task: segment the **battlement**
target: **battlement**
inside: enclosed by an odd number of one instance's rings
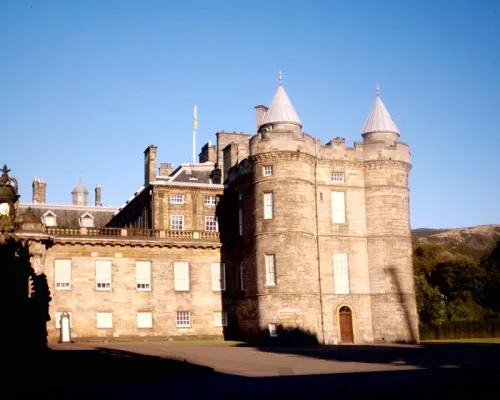
[[[353,147],[347,147],[345,137],[336,137],[329,140],[326,144],[322,144],[320,139],[314,137],[306,132],[299,133],[296,131],[274,131],[270,130],[260,132],[251,137],[250,142],[250,155],[273,151],[297,151],[319,157],[321,159],[353,161],[376,160],[384,159],[410,162],[411,156],[409,147],[406,143],[398,141],[393,144],[388,144],[384,141],[354,142]]]

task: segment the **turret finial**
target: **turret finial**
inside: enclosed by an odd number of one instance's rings
[[[279,70],[279,84],[281,87],[282,83],[282,72],[283,71]]]
[[[379,97],[380,87],[379,88],[379,83],[377,80],[376,85],[376,96]]]

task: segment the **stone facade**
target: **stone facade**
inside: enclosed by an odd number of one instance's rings
[[[183,164],[173,170],[168,163],[156,173],[156,147],[152,145],[145,150],[144,182],[135,194],[118,210],[105,227],[80,228],[46,227],[44,239],[29,239],[42,243],[33,259],[37,271],[45,272],[52,295],[48,332],[53,341],[59,335],[55,322],[60,312],[71,312],[73,338],[105,337],[110,338],[146,337],[153,338],[231,337],[252,340],[279,340],[288,336],[311,338],[325,344],[349,343],[418,342],[418,326],[411,255],[408,176],[411,166],[409,146],[399,140],[399,133],[378,96],[363,132],[363,141],[347,147],[343,138],[335,138],[324,144],[303,131],[301,123],[281,85],[270,107],[256,106],[257,134],[217,132],[217,147],[208,143],[203,147],[198,164]],[[71,284],[69,288],[56,288],[55,260],[69,260],[71,265]],[[150,290],[138,290],[136,284],[136,261],[151,261]],[[189,266],[189,291],[175,290],[174,262],[187,262]],[[97,263],[105,259],[111,266],[111,286],[103,290],[96,285]],[[112,313],[112,328],[97,328],[97,313]],[[138,313],[147,313],[152,319],[151,328],[138,327]],[[190,327],[178,327],[178,312],[190,312]],[[19,233],[30,238],[30,232]]]

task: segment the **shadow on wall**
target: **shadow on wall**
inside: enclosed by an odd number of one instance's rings
[[[9,237],[0,247],[0,274],[2,285],[0,292],[0,304],[2,308],[2,316],[3,322],[0,337],[1,342],[8,351],[9,355],[13,355],[16,359],[17,364],[21,364],[22,360],[30,359],[47,350],[47,332],[46,323],[50,320],[49,313],[50,292],[45,274],[36,275],[30,264],[29,252],[27,246]]]
[[[319,346],[320,344],[315,333],[297,327],[295,328],[284,327],[281,325],[277,325],[275,331],[274,329],[271,333],[269,329],[262,330],[257,334],[247,338],[247,343],[238,346],[254,346],[254,345],[266,347],[312,347]]]
[[[406,297],[406,293],[404,292],[402,284],[397,272],[397,268],[393,266],[388,266],[385,270],[389,275],[391,279],[394,283],[400,304],[404,314],[405,320],[406,328],[410,335],[410,343],[416,343],[419,341],[418,337],[419,337],[417,329],[418,329],[418,325],[412,323],[412,319],[410,309],[410,304],[408,304]],[[399,341],[406,343],[409,341]],[[413,280],[413,274],[411,278]]]

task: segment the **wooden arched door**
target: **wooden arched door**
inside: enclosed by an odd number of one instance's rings
[[[340,307],[339,314],[340,336],[341,343],[354,343],[352,317],[352,313],[350,308],[346,306]]]

